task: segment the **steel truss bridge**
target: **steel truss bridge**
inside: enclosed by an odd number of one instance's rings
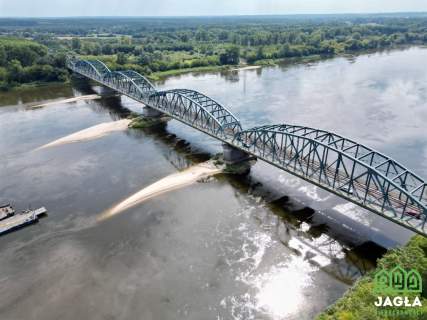
[[[127,96],[149,107],[222,141],[229,147],[267,162],[289,173],[307,181],[409,229],[427,236],[427,186],[424,180],[394,160],[366,146],[331,132],[307,127],[285,124],[261,126],[244,130],[239,121],[227,108],[204,94],[190,89],[179,89],[158,91],[150,81],[136,71],[111,71],[105,64],[98,60],[81,60],[70,56],[67,60],[67,67],[74,72],[99,83],[117,92]]]

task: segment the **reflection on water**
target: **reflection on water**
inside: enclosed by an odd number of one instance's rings
[[[384,246],[394,246],[407,240],[411,233],[258,160],[248,176],[217,175],[210,183],[199,183],[152,198],[103,223],[96,223],[97,214],[164,177],[207,160],[222,149],[220,143],[175,121],[147,130],[128,130],[83,143],[70,144],[29,154],[29,150],[80,130],[127,117],[131,111],[140,111],[141,105],[124,97],[103,98],[96,101],[83,101],[36,110],[25,110],[25,105],[42,103],[47,100],[94,94],[94,89],[77,80],[73,85],[2,94],[0,113],[0,150],[8,150],[0,165],[0,202],[13,201],[19,211],[30,205],[48,207],[49,215],[38,224],[3,237],[0,243],[0,319],[102,319],[109,318],[132,319],[309,319],[337,299],[361,275],[372,269],[384,250],[374,242]],[[427,71],[419,67],[427,57],[427,49],[416,49],[361,56],[351,60],[340,58],[302,65],[293,65],[225,73],[190,74],[168,79],[159,85],[163,87],[187,87],[201,91],[226,104],[248,126],[270,123],[288,122],[332,130],[372,146],[390,155],[425,177],[427,151],[424,124],[427,120],[426,113]]]

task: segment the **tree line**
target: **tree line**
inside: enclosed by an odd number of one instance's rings
[[[68,77],[65,68],[65,53],[72,53],[89,58],[100,58],[112,69],[134,69],[146,75],[165,71],[196,68],[206,68],[243,63],[253,64],[270,62],[279,59],[304,57],[313,55],[326,56],[370,50],[380,50],[405,45],[420,45],[427,44],[427,15],[418,14],[410,17],[398,15],[360,15],[261,17],[177,18],[162,18],[44,19],[0,19],[0,87],[9,87],[22,83],[38,81],[62,81]]]
[[[36,42],[22,39],[0,38],[0,90],[5,90],[23,83],[59,81],[66,81],[68,74],[65,67],[65,53],[50,52],[47,47]]]

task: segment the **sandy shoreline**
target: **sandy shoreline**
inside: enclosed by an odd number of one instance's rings
[[[62,100],[54,101],[49,102],[32,106],[28,106],[29,109],[37,109],[52,105],[62,104],[74,102],[78,101],[91,100],[102,98],[99,95],[95,94],[92,95],[88,95],[75,97]]]
[[[231,69],[233,71],[240,71],[249,70],[253,70],[261,68],[261,66],[245,66],[247,67],[243,67]]]
[[[117,121],[102,123],[61,138],[37,148],[36,150],[39,150],[51,147],[72,143],[87,141],[100,138],[104,136],[113,132],[119,131],[123,131],[127,130],[131,120],[127,119]]]
[[[103,221],[143,202],[149,199],[164,193],[186,186],[193,184],[199,180],[222,172],[222,169],[215,166],[211,160],[197,165],[196,165],[185,170],[168,176],[148,186],[112,207],[100,215],[97,219],[99,221]]]

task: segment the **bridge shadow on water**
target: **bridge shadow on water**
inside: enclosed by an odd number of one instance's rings
[[[270,212],[268,217],[256,217],[262,226],[264,220],[274,220],[273,225],[269,224],[269,232],[294,254],[300,256],[342,282],[349,284],[353,283],[357,278],[374,268],[376,264],[376,260],[386,252],[384,248],[373,242],[359,237],[358,230],[361,226],[354,225],[355,221],[351,221],[353,227],[351,232],[340,223],[334,223],[312,208],[304,206],[298,201],[286,195],[272,186],[261,182],[251,173],[244,175],[227,174],[223,173],[215,176],[218,181],[228,183],[234,188],[235,192],[254,198]],[[211,159],[215,155],[206,150],[178,137],[175,133],[169,131],[167,121],[152,127],[143,129],[130,129],[126,133],[130,138],[138,140],[150,135],[160,146],[164,156],[176,169],[180,171]],[[113,120],[119,120],[127,117],[133,112],[124,106],[120,97],[114,96],[103,98],[89,106],[96,112],[105,113],[106,109]],[[89,86],[82,85],[74,87],[82,94],[89,94],[98,93]]]
[[[339,224],[332,224],[315,210],[302,204],[294,199],[282,194],[271,186],[263,184],[250,174],[245,176],[228,175],[224,174],[216,177],[228,181],[235,189],[242,193],[258,199],[271,213],[271,217],[257,217],[262,225],[267,224],[277,239],[285,246],[299,256],[322,269],[339,280],[349,284],[353,283],[356,279],[365,274],[376,266],[376,260],[386,252],[385,248],[371,241],[364,239],[358,239],[357,234],[349,232],[346,228]]]

